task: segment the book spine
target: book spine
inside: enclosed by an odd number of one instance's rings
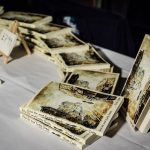
[[[61,125],[58,125],[54,122],[50,120],[43,118],[38,115],[36,115],[33,113],[27,111],[23,109],[22,109],[21,113],[23,113],[33,118],[42,122],[48,126],[49,126],[54,129],[57,130],[62,133],[75,140],[78,142],[80,142],[84,144],[85,144],[87,139],[85,135],[85,139],[83,139],[83,138],[72,133],[68,130],[67,129],[67,132],[65,128],[60,126]]]
[[[38,126],[39,128],[43,130],[53,134],[57,136],[64,141],[77,147],[80,149],[84,149],[82,148],[85,146],[80,143],[74,140],[73,140],[70,138],[51,128],[46,125],[45,125],[39,121],[35,120],[35,119],[24,114],[20,114],[20,118],[26,121],[28,121],[34,125]]]

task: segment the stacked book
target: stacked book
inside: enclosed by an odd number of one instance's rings
[[[105,135],[105,133],[110,131],[116,128],[117,124],[116,120],[118,116],[118,112],[123,102],[123,97],[105,93],[100,92],[77,86],[65,83],[60,83],[52,81],[46,85],[34,98],[25,104],[20,107],[21,118],[30,122],[35,125],[40,127],[40,128],[56,135],[61,139],[70,143],[81,149],[82,149],[93,143],[95,141]]]

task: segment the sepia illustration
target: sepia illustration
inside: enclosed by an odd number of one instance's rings
[[[131,120],[135,127],[138,121],[139,117],[142,117],[141,114],[147,102],[148,98],[150,94],[150,74],[149,69],[150,71],[150,66],[148,65],[150,62],[150,47],[149,49],[150,43],[150,38],[146,35],[144,39],[140,49],[137,56],[131,72],[127,80],[123,90],[122,95],[125,96],[125,101],[124,105],[123,105],[127,112]]]
[[[49,48],[55,48],[66,47],[70,47],[77,46],[83,44],[83,43],[78,40],[73,36],[69,33],[67,34],[62,34],[58,36],[54,37],[51,38],[50,36],[49,38],[44,40],[46,44],[47,44]]]
[[[81,70],[95,70],[93,71],[108,70],[106,71],[110,70],[110,64],[108,63],[101,57],[100,56],[93,47],[87,48],[88,47],[80,48],[79,47],[69,51],[60,51],[54,54],[53,52],[53,57],[64,72],[72,72],[78,69]]]
[[[70,123],[73,122],[73,124],[82,126],[82,127],[90,129],[97,130],[97,128],[101,123],[101,121],[105,118],[107,113],[111,110],[112,112],[112,107],[116,101],[117,97],[117,96],[108,95],[102,94],[84,89],[67,84],[52,82],[45,87],[35,98],[32,102],[28,104],[28,107],[33,110],[42,112],[56,117],[56,118],[60,118],[64,120],[68,120]],[[118,100],[118,104],[122,102],[122,100]],[[60,99],[57,98],[60,97]]]
[[[112,94],[113,94],[114,90],[116,86],[116,84],[118,80],[119,74],[111,73],[107,73],[95,71],[81,70],[77,70],[73,72],[70,76],[66,82],[67,83],[72,84],[83,87],[89,89],[95,90],[101,92]]]
[[[59,56],[64,62],[67,66],[83,65],[90,64],[94,64],[105,63],[105,61],[98,56],[96,52],[91,49],[77,49],[76,51],[72,52],[66,52],[68,53],[63,52],[61,53],[60,51]]]

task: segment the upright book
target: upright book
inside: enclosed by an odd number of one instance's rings
[[[126,116],[127,120],[131,126],[135,129],[138,128],[138,129],[146,122],[143,122],[144,119],[150,108],[149,106],[150,86],[150,42],[150,37],[149,35],[145,35],[145,36],[142,43],[138,53],[136,57],[135,61],[128,78],[123,89],[122,94],[125,98],[125,102],[123,106],[124,115]],[[149,114],[149,118],[150,120],[150,116]]]

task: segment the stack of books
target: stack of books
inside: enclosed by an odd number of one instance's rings
[[[149,88],[150,90],[150,66],[148,65],[150,62],[150,36],[146,35],[139,51],[132,69],[128,78],[122,91],[122,96],[114,95],[114,93],[119,77],[119,73],[114,73],[113,70],[114,67],[103,58],[100,54],[92,45],[81,40],[73,34],[70,27],[59,25],[52,23],[52,16],[49,16],[38,14],[19,12],[7,12],[1,15],[0,24],[0,29],[7,28],[13,20],[18,20],[20,24],[20,31],[22,32],[32,51],[55,63],[59,66],[62,73],[62,82],[55,82],[51,81],[37,93],[33,99],[27,102],[20,107],[20,117],[34,125],[57,136],[61,139],[81,149],[86,147],[117,127],[118,123],[117,119],[119,115],[118,112],[121,107],[121,111],[135,130],[138,129],[142,132],[147,132],[150,127],[149,111],[150,105],[149,97],[150,95]]]

